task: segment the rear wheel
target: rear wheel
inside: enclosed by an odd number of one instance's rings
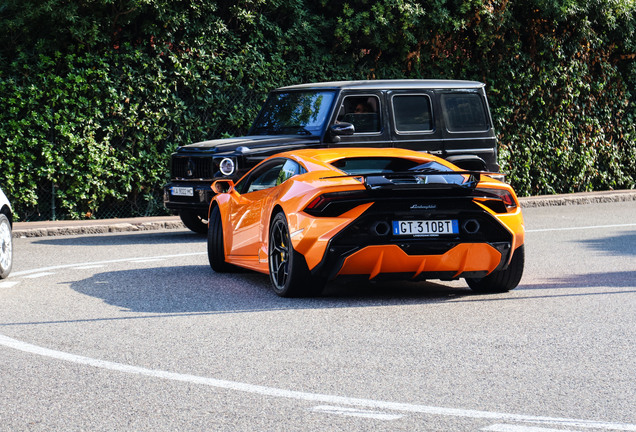
[[[179,216],[181,220],[187,228],[196,233],[201,234],[207,234],[208,230],[208,225],[205,220],[201,216],[196,213],[183,210],[179,210]]]
[[[210,215],[207,241],[208,255],[210,265],[213,270],[218,273],[234,272],[238,269],[225,261],[225,255],[222,220],[219,208],[215,205]]]
[[[495,271],[483,278],[466,278],[466,282],[473,291],[483,293],[500,293],[509,291],[517,287],[521,279],[523,273],[525,257],[524,245],[520,245],[514,252],[511,262],[506,270]]]
[[[11,225],[6,215],[0,213],[0,279],[3,279],[9,276],[12,268],[12,264],[13,254]]]
[[[268,260],[270,277],[275,293],[282,297],[301,297],[318,296],[322,291],[326,281],[322,278],[313,276],[309,270],[303,255],[295,251],[292,244],[287,222],[284,213],[277,213],[272,220],[269,236],[269,255]]]

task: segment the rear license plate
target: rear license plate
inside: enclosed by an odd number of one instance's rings
[[[458,234],[459,232],[457,220],[411,220],[407,221],[393,221],[393,235],[429,235],[452,234]]]
[[[191,187],[172,187],[171,190],[171,194],[174,196],[193,196],[193,188]]]

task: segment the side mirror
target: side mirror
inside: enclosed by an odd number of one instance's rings
[[[233,191],[234,191],[234,184],[233,180],[229,179],[220,179],[212,183],[211,188],[214,192],[218,194],[223,193],[229,193]]]
[[[355,127],[352,123],[341,122],[335,124],[331,127],[329,132],[333,142],[340,142],[340,136],[349,136],[355,134]]]

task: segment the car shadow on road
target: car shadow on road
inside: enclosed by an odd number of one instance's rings
[[[119,234],[114,234],[110,233],[102,235],[98,234],[94,235],[49,237],[32,242],[36,244],[62,246],[97,246],[151,244],[203,243],[207,241],[206,237],[189,231],[178,230],[180,231],[163,231],[159,236],[157,232],[148,231],[140,232],[130,232]]]
[[[607,255],[622,256],[636,256],[636,232],[632,231],[626,231],[618,235],[611,237],[605,237],[582,240],[576,241],[593,250],[606,253]]]
[[[573,275],[547,279],[545,282],[530,284],[521,284],[518,289],[523,290],[555,289],[570,288],[592,288],[596,287],[619,288],[631,288],[635,290],[629,292],[636,292],[636,276],[636,271],[621,271],[617,272],[591,273]]]
[[[233,313],[293,309],[309,309],[386,306],[442,302],[473,294],[468,288],[459,288],[431,282],[406,282],[347,284],[328,284],[322,296],[314,298],[289,299],[279,297],[271,290],[269,276],[249,271],[234,273],[215,273],[208,266],[192,265],[190,266],[158,267],[97,273],[90,277],[66,283],[78,293],[100,299],[110,305],[132,312],[168,314],[195,313]]]

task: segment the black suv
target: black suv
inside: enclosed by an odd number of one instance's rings
[[[215,179],[226,177],[236,181],[246,172],[268,156],[297,148],[344,147],[396,147],[431,153],[442,157],[464,169],[498,172],[496,139],[483,82],[440,80],[377,80],[316,83],[279,88],[271,92],[247,136],[201,142],[178,148],[171,158],[171,182],[164,186],[164,205],[179,214],[186,227],[196,232],[206,233],[209,202],[214,194],[210,186]]]

